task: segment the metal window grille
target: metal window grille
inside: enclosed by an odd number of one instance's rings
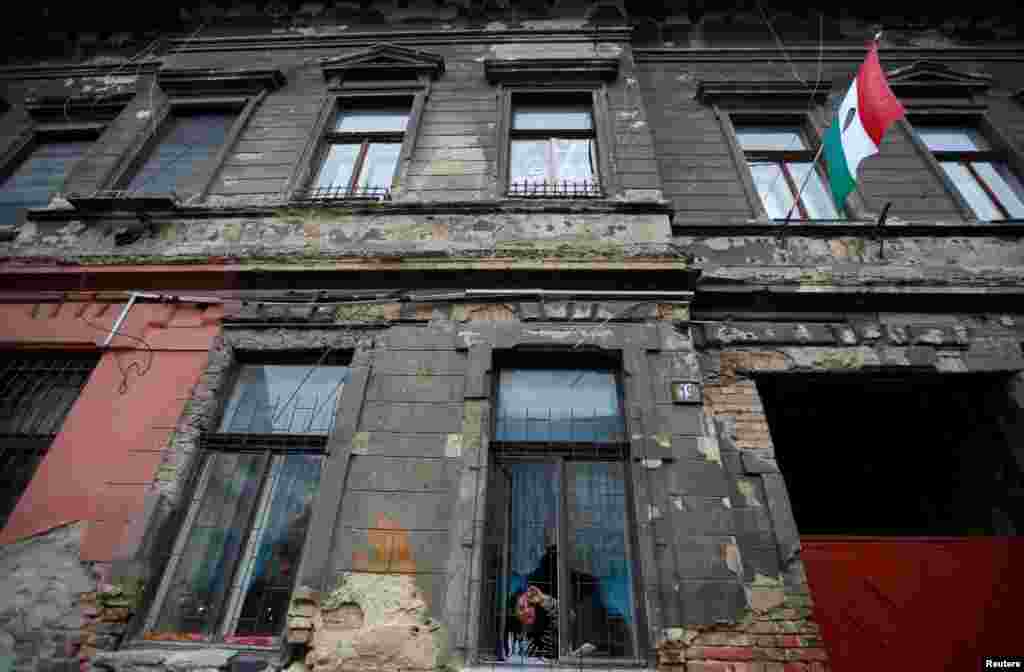
[[[603,193],[600,182],[596,180],[549,180],[545,181],[529,180],[518,180],[510,183],[507,195],[528,198],[603,198]]]
[[[483,538],[484,564],[477,657],[481,662],[498,661],[531,665],[556,661],[566,664],[640,660],[640,645],[633,559],[629,446],[620,397],[616,408],[593,396],[588,400],[582,396],[557,408],[526,408],[518,403],[520,390],[533,381],[512,375],[498,377],[498,412],[494,419]],[[531,584],[556,600],[554,608],[536,607],[532,624],[522,620],[521,600]],[[503,408],[504,386],[508,385],[508,408]],[[590,403],[599,407],[593,410],[576,406]],[[548,399],[560,394],[547,389]]]
[[[63,353],[53,354],[6,353],[0,357],[0,527],[4,524],[49,448],[81,390],[98,361],[98,356],[90,353],[76,354]]]
[[[353,188],[348,185],[338,185],[326,187],[315,187],[299,190],[292,199],[297,201],[318,203],[347,200],[390,201],[391,197],[390,189],[386,187],[376,186],[359,187]]]

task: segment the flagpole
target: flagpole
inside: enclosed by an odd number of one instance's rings
[[[805,176],[794,200],[782,224],[787,225],[791,218],[793,211],[800,202],[801,196],[812,173],[815,169],[816,164],[824,149],[825,143],[822,141],[819,145],[817,152],[812,160],[809,170]],[[882,35],[881,29],[874,37],[873,41],[877,45]]]

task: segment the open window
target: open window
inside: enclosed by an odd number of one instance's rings
[[[191,641],[274,647],[279,644],[318,485],[327,439],[333,428],[339,399],[350,372],[343,359],[313,354],[307,357],[292,357],[287,361],[254,360],[241,363],[217,427],[202,437],[203,461],[197,486],[145,626],[144,638],[153,641]]]
[[[484,592],[481,613],[480,657],[501,660],[526,658],[539,662],[557,660],[572,662],[638,658],[638,636],[633,563],[628,454],[621,390],[617,370],[603,362],[581,361],[577,367],[566,368],[566,361],[537,356],[505,362],[496,375],[497,412],[494,422],[486,522]]]

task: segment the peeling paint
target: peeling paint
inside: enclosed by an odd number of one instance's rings
[[[718,442],[714,439],[707,437],[698,437],[697,444],[697,448],[707,461],[716,463],[722,467],[722,461]]]
[[[862,353],[856,350],[847,351],[837,350],[835,351],[828,351],[819,353],[816,357],[814,362],[817,367],[829,369],[861,369],[864,365],[864,358]]]
[[[682,511],[684,508],[683,498],[680,496],[671,496],[670,500],[673,506],[678,510]]]
[[[363,455],[368,454],[369,450],[370,439],[369,432],[363,431],[361,432],[357,432],[353,437],[351,443],[351,450],[353,454]]]
[[[663,462],[660,458],[648,458],[643,460],[643,464],[646,468],[650,469],[654,469],[658,468],[662,466]]]
[[[756,490],[756,484],[748,479],[738,479],[736,484],[738,490],[745,500],[748,506],[757,507],[762,507],[763,505],[757,497]]]
[[[663,432],[652,435],[652,437],[655,441],[659,447],[666,449],[671,448],[671,434],[666,432]]]
[[[742,562],[739,548],[734,537],[732,537],[729,542],[722,545],[722,554],[723,560],[730,571],[738,576],[742,576],[743,572]]]
[[[449,433],[447,437],[445,449],[445,458],[457,458],[461,456],[462,452],[462,435],[457,433]]]
[[[733,508],[732,507],[731,499],[728,497],[723,497],[722,499],[722,503],[725,508],[729,509]]]

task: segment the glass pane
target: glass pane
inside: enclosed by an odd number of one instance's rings
[[[962,197],[966,200],[977,217],[983,221],[989,221],[1003,219],[1003,215],[993,203],[991,199],[967,168],[962,164],[954,162],[941,162],[940,165],[948,177],[954,182]]]
[[[207,467],[209,475],[204,493],[157,620],[151,639],[200,640],[212,635],[217,625],[216,621],[227,597],[232,574],[243,548],[244,536],[257,500],[260,481],[266,462],[266,456],[247,454],[218,454],[210,457]]]
[[[369,146],[358,184],[359,188],[381,189],[390,190],[401,148],[401,143],[373,143]]]
[[[588,181],[594,178],[593,161],[593,141],[589,139],[570,139],[554,138],[551,142],[555,168],[557,172],[555,176],[558,180],[566,180],[578,182]]]
[[[511,144],[510,161],[510,182],[526,182],[530,184],[542,184],[549,178],[548,171],[548,154],[550,147],[550,142],[546,140],[513,140]]]
[[[808,163],[791,163],[787,164],[796,183],[798,190],[802,187],[801,199],[810,219],[836,219],[840,217],[835,207],[834,201],[821,175],[817,170],[812,170],[814,164]],[[799,210],[795,210],[793,217],[800,218]]]
[[[159,143],[126,187],[128,191],[146,193],[168,193],[185,187],[189,181],[220,149],[237,115],[233,112],[206,112],[195,114],[171,116],[165,123],[169,124]]]
[[[946,127],[929,126],[914,128],[930,151],[982,151],[989,148],[987,143],[981,135],[974,129],[963,127]]]
[[[496,440],[524,442],[597,442],[608,443],[623,440],[624,424],[620,408],[619,391],[615,375],[611,371],[588,369],[502,369],[499,380],[498,413]]]
[[[799,127],[781,126],[742,126],[735,129],[741,149],[748,151],[767,151],[800,150],[807,149]]]
[[[568,648],[573,651],[588,643],[595,647],[594,656],[628,657],[633,655],[633,610],[632,584],[626,534],[626,501],[623,464],[608,462],[567,462],[568,478],[567,492],[568,498],[569,551],[568,555],[570,587],[567,606],[570,610]]]
[[[1007,211],[1010,218],[1024,218],[1024,186],[1018,178],[1005,163],[984,163],[971,163],[974,169],[985,181]]]
[[[355,162],[359,152],[361,144],[336,144],[331,146],[317,179],[316,186],[325,189],[334,188],[347,189]]]
[[[329,434],[333,427],[337,403],[343,387],[349,376],[349,367],[337,366],[291,365],[243,365],[240,370],[238,380],[227,405],[220,427],[220,432],[257,433]]]
[[[319,480],[322,457],[315,455],[296,455],[275,458],[279,460],[268,507],[260,529],[255,532],[258,536],[250,565],[242,574],[244,585],[242,607],[234,635],[278,635],[283,627],[289,600]]]
[[[591,107],[588,103],[574,105],[516,105],[513,112],[513,130],[553,130],[574,129],[584,130],[592,128]]]
[[[511,513],[509,542],[508,591],[504,606],[508,611],[504,641],[509,655],[542,658],[558,657],[558,603],[545,599],[541,605],[523,604],[528,586],[534,586],[545,596],[559,600],[557,548],[561,487],[559,464],[537,462],[505,464],[501,468],[510,476]]]
[[[91,145],[91,141],[78,141],[74,142],[53,142],[40,144],[31,153],[0,186],[0,224],[9,225],[17,224],[22,211],[29,208],[45,207],[53,195],[61,189],[66,176]]]
[[[358,109],[340,110],[335,127],[336,132],[405,132],[409,115],[409,107],[390,107],[377,109]]]
[[[773,219],[784,219],[793,203],[792,193],[779,163],[751,163],[750,168],[755,185],[769,217]],[[795,216],[800,217],[798,210],[794,210]]]

